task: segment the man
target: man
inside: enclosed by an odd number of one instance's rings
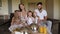
[[[52,34],[51,31],[52,22],[51,21],[47,21],[47,14],[46,9],[45,11],[42,7],[42,2],[38,2],[37,5],[37,7],[39,8],[35,9],[35,11],[37,15],[38,17],[39,15],[40,21],[45,22],[47,22],[44,24],[46,24],[48,31],[49,34]]]

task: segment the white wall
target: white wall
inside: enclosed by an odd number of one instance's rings
[[[60,16],[60,3],[59,3],[59,16]],[[60,0],[59,1],[60,2]],[[60,17],[59,18],[60,18]]]
[[[18,10],[18,5],[20,4],[20,0],[12,0],[12,12],[15,12],[13,11]]]
[[[59,6],[59,0],[54,0],[54,19],[59,19],[59,9],[60,11]]]
[[[9,11],[8,10],[8,0],[2,0],[2,7],[0,7],[0,15],[8,15]],[[15,12],[13,11],[18,10],[18,6],[20,2],[20,0],[12,0],[12,12]]]
[[[0,8],[1,10],[0,11],[0,15],[8,15],[8,0],[2,0],[2,7]]]

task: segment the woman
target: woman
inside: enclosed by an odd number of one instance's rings
[[[19,4],[19,9],[21,13],[21,17],[26,18],[27,17],[27,13],[25,9],[24,4]]]
[[[22,15],[18,15],[21,17],[21,21],[25,24],[23,25],[27,25],[26,22],[27,17],[27,13],[25,9],[24,4],[20,3],[22,4],[19,4],[19,10],[21,13],[20,14]]]

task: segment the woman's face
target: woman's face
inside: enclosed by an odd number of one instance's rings
[[[30,13],[29,11],[28,16],[31,17],[32,15],[31,11]]]
[[[20,7],[22,9],[24,9],[24,5],[21,4]]]

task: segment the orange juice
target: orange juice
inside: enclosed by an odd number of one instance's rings
[[[47,29],[48,28],[44,27],[44,34],[47,34]]]
[[[44,32],[44,29],[41,25],[39,28],[39,32],[42,33]]]
[[[40,26],[39,28],[39,32],[42,34],[47,34],[47,28],[43,26]]]

